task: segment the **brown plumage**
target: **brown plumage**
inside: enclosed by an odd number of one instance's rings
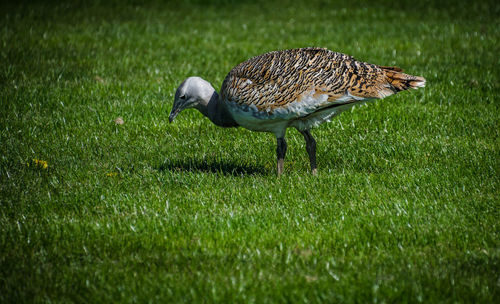
[[[328,94],[328,101],[335,101],[348,93],[354,96],[362,98],[382,98],[410,88],[416,88],[419,83],[425,82],[424,78],[404,74],[400,68],[379,66],[359,61],[348,55],[331,51],[321,48],[303,48],[297,49],[271,52],[249,59],[232,69],[223,82],[221,91],[223,99],[231,100],[239,104],[254,105],[260,110],[278,108],[297,100],[304,94],[312,89],[318,94]]]
[[[294,127],[302,133],[306,141],[306,148],[310,158],[311,168],[316,174],[315,141],[310,132],[310,128],[330,119],[356,104],[363,103],[372,99],[380,99],[404,90],[425,86],[425,78],[406,74],[398,67],[379,66],[359,61],[348,55],[330,51],[322,48],[303,48],[297,49],[271,52],[254,57],[238,65],[229,72],[222,85],[220,97],[209,83],[197,77],[189,77],[178,88],[170,118],[171,122],[181,110],[191,107],[196,108],[216,124],[224,127],[241,126],[251,130],[275,133],[277,138],[278,174],[283,172],[283,162],[286,151],[285,131],[289,127]]]

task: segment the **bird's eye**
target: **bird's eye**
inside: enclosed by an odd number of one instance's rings
[[[186,98],[185,95],[181,95],[179,98],[183,100]]]

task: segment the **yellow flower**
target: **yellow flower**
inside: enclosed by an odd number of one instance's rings
[[[111,177],[118,175],[118,172],[110,172],[106,174],[106,176]]]
[[[37,166],[42,167],[40,168],[46,169],[48,168],[48,164],[47,161],[35,159],[33,159],[33,163]]]

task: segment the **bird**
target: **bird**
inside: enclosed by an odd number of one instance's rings
[[[316,142],[310,131],[314,127],[357,105],[384,98],[404,90],[421,88],[427,83],[424,77],[406,74],[397,66],[382,66],[359,61],[349,55],[317,47],[272,51],[253,57],[235,66],[224,79],[219,94],[209,82],[197,76],[188,77],[177,88],[169,118],[170,124],[182,110],[195,108],[219,127],[241,127],[254,131],[273,133],[276,137],[277,175],[284,174],[284,161],[287,149],[285,134],[288,127],[296,128],[304,137],[312,174],[317,175],[316,150]]]

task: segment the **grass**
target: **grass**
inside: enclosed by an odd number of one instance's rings
[[[500,168],[499,71],[500,6],[495,1],[472,3],[465,1],[366,1],[254,3],[233,1],[172,3],[104,2],[20,2],[0,5],[0,302],[362,302],[498,302],[500,298],[499,173]],[[318,142],[319,176],[310,176],[303,137],[292,129],[287,134],[289,146],[283,178],[275,176],[275,140],[272,135],[244,130],[218,128],[196,111],[184,111],[172,125],[167,122],[176,86],[189,75],[200,75],[218,87],[229,70],[240,61],[270,50],[320,45],[380,65],[397,65],[428,80],[427,88],[400,94],[344,114],[312,131]],[[125,124],[113,123],[120,116]]]

